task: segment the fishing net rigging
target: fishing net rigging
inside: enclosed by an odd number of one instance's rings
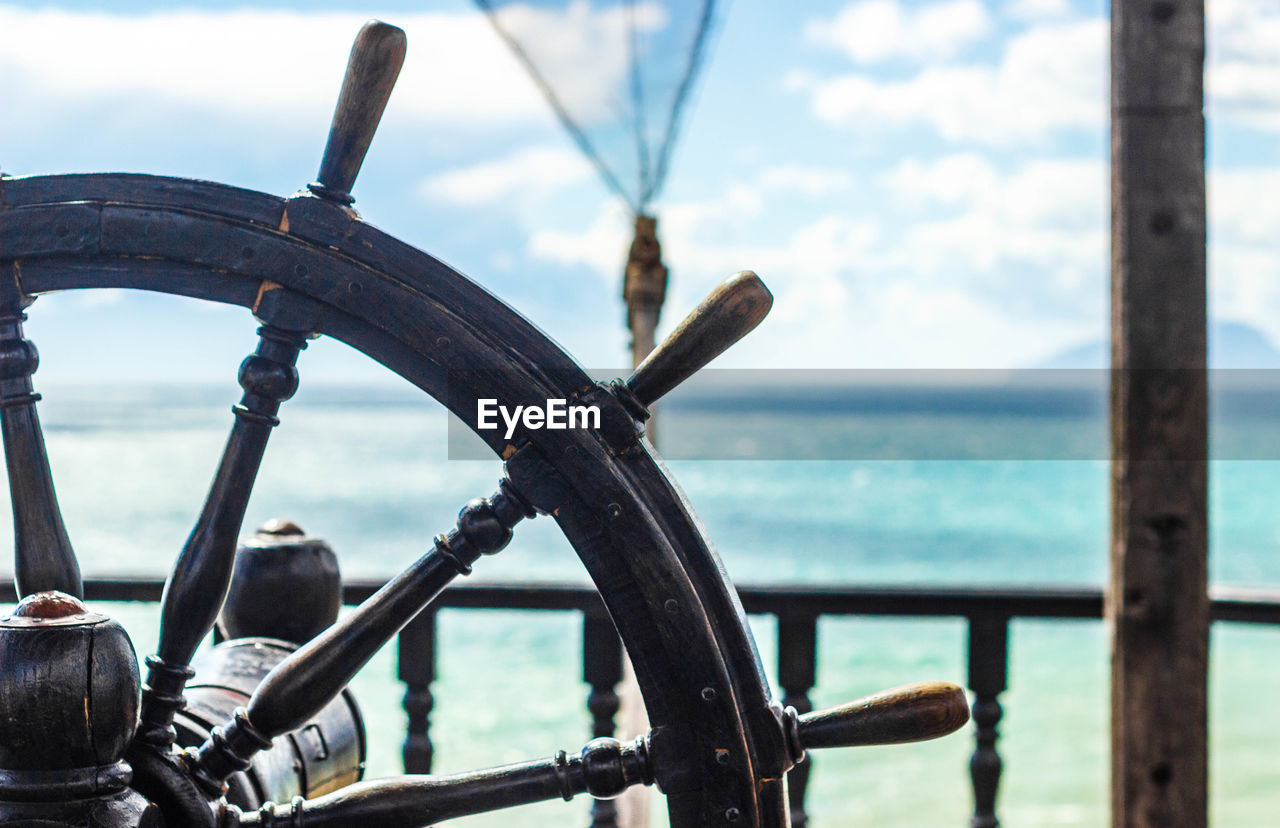
[[[526,69],[584,156],[592,163],[604,184],[628,205],[634,217],[634,233],[624,271],[623,291],[633,364],[639,365],[652,349],[669,278],[657,234],[657,222],[648,209],[664,183],[690,94],[706,54],[718,10],[713,0],[475,0]],[[649,824],[648,801],[640,791],[614,803],[598,801],[593,814],[606,824],[634,826]],[[640,734],[648,728],[637,686],[629,668],[622,686],[623,730]],[[656,443],[656,422],[649,420],[648,437]]]
[[[650,205],[663,186],[690,94],[705,58],[718,13],[717,2],[707,0],[475,0],[531,76],[585,157],[592,163],[606,187],[626,203],[635,217],[635,233],[625,271],[624,292],[633,339],[633,357],[638,361],[653,348],[653,333],[665,294],[667,277]]]

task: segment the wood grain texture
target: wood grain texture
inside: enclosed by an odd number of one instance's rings
[[[625,383],[643,406],[649,406],[729,348],[763,321],[772,306],[773,296],[754,272],[743,271],[718,285],[640,365]]]
[[[933,739],[956,731],[969,721],[968,704],[963,690],[956,685],[942,682],[923,682],[885,691],[835,707],[799,716],[796,733],[797,744],[804,749],[899,744]]]
[[[404,61],[406,50],[406,37],[402,29],[372,19],[362,27],[353,45],[339,98],[335,110],[317,180],[318,187],[311,187],[316,194],[350,203],[350,194]]]
[[[1111,571],[1107,609],[1112,638],[1112,826],[1188,828],[1207,824],[1207,670],[1209,603],[1207,588],[1207,525],[1206,230],[1203,97],[1204,0],[1161,2],[1120,0],[1112,5],[1112,196]]]
[[[506,479],[489,499],[473,499],[461,511],[455,528],[437,537],[434,548],[350,613],[275,665],[261,680],[245,708],[236,710],[234,717],[213,730],[190,763],[193,777],[213,796],[228,777],[245,766],[258,752],[270,748],[272,739],[301,727],[334,699],[375,653],[423,610],[456,576],[469,574],[472,566],[481,556],[495,554],[511,542],[513,526],[534,514]]]
[[[583,792],[599,798],[613,798],[632,785],[651,784],[653,780],[644,739],[625,744],[604,737],[588,743],[579,754],[569,755],[561,751],[553,759],[509,765],[466,773],[436,776],[408,776],[360,783],[316,799],[300,800],[242,816],[234,807],[225,810],[220,828],[255,825],[283,828],[345,828],[357,825],[367,828],[404,828],[408,826],[429,825],[464,816],[556,799],[570,800]]]
[[[182,691],[191,673],[189,664],[199,644],[212,630],[230,586],[238,538],[255,481],[282,402],[292,397],[299,381],[295,364],[312,328],[306,319],[289,319],[292,329],[277,327],[273,322],[283,323],[286,313],[280,312],[281,319],[266,319],[259,331],[258,347],[241,364],[237,377],[244,391],[240,403],[232,408],[236,418],[197,522],[178,556],[165,587],[161,603],[160,634],[155,656],[147,659],[148,673],[143,698],[139,739],[163,750],[174,741],[173,716],[182,704]],[[267,313],[260,300],[253,309],[260,317]]]
[[[736,812],[744,824],[779,828],[786,823],[780,795],[786,755],[784,741],[737,596],[679,492],[646,450],[621,402],[594,382],[566,355],[511,308],[438,261],[362,223],[340,205],[309,195],[287,200],[279,223],[258,220],[274,200],[223,199],[222,188],[196,182],[150,179],[147,191],[164,190],[163,197],[142,192],[135,176],[92,176],[96,200],[78,204],[62,185],[29,179],[0,186],[0,265],[17,272],[16,258],[41,286],[95,287],[103,280],[262,308],[245,286],[271,281],[324,306],[319,330],[356,347],[439,399],[469,422],[478,397],[496,397],[510,402],[593,394],[630,424],[629,434],[541,431],[519,436],[546,461],[528,485],[541,492],[553,473],[565,481],[554,495],[556,521],[579,553],[631,655],[655,730],[653,746],[672,759],[663,772],[673,826],[697,826]],[[155,752],[141,751],[134,765],[152,791],[177,791],[182,784]],[[186,811],[199,794],[183,789],[169,800],[176,824],[198,824]],[[20,189],[30,195],[39,215],[3,203]],[[494,370],[447,376],[458,367],[493,366]],[[70,242],[58,235],[63,217],[80,223],[63,227]],[[718,761],[717,748],[728,749],[728,762]],[[507,446],[489,443],[500,454]]]
[[[0,304],[0,432],[2,436],[14,524],[15,579],[20,597],[53,590],[77,597],[83,597],[82,575],[58,503],[43,432],[36,409],[40,395],[34,392],[32,377],[40,361],[34,344],[25,338],[22,327],[27,315],[20,308],[29,301],[16,292],[16,284]]]

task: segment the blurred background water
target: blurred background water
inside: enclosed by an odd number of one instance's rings
[[[713,538],[731,576],[740,583],[1102,585],[1107,569],[1107,468],[1103,459],[1020,459],[674,460],[669,464]],[[491,491],[502,468],[496,460],[449,460],[443,410],[421,395],[390,388],[305,387],[285,407],[250,505],[246,531],[272,517],[288,517],[332,542],[348,577],[388,577],[423,553],[434,534],[449,527],[463,502]],[[228,386],[46,387],[40,408],[67,525],[87,575],[164,575],[191,527],[225,439],[238,389]],[[576,749],[588,738],[579,620],[574,614],[443,610],[433,733],[438,771],[456,771]],[[1007,825],[1104,825],[1107,799],[1107,638],[1100,622],[1017,622],[1013,626],[1001,750],[1006,762],[1000,806]],[[1214,627],[1212,659],[1212,805],[1215,825],[1267,825],[1280,805],[1273,747],[1280,723],[1266,703],[1280,686],[1280,630],[1220,624]],[[967,824],[971,728],[933,744],[820,753],[809,789],[812,825],[953,826]],[[964,682],[964,625],[957,620],[870,619],[822,621],[816,705],[829,705],[888,686],[932,678]],[[1280,584],[1280,462],[1235,459],[1212,462],[1212,582],[1270,587]],[[549,520],[524,524],[508,551],[478,564],[473,580],[587,580],[572,550]],[[397,773],[404,724],[391,647],[376,658],[354,684],[371,727],[370,777]],[[715,457],[714,440],[737,441],[749,424],[733,407],[671,404],[662,425],[673,443],[695,443]],[[584,803],[557,803],[465,820],[468,826],[585,825]],[[1101,411],[1087,406],[1066,417],[1011,419],[1049,443],[1072,431],[1086,444],[1102,429]],[[917,439],[990,427],[990,412],[915,411]],[[819,457],[858,417],[840,410],[801,418],[796,429]],[[155,646],[157,606],[111,605],[145,655]],[[776,657],[773,625],[756,618],[755,630],[770,671]]]

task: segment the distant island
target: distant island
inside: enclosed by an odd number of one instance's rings
[[[1230,321],[1218,321],[1211,325],[1209,333],[1209,365],[1215,369],[1280,369],[1280,352],[1262,331],[1245,323]],[[1109,365],[1109,342],[1097,341],[1066,349],[1033,367],[1047,369],[1106,369]]]

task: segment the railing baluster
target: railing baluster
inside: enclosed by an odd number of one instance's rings
[[[779,682],[784,692],[783,705],[793,707],[801,716],[814,708],[808,694],[816,682],[816,617],[811,615],[780,615],[778,621],[778,664]],[[803,828],[808,824],[804,803],[812,759],[810,753],[787,774],[791,825],[795,828]]]
[[[411,774],[425,774],[430,772],[433,755],[433,746],[430,736],[430,715],[435,702],[430,688],[435,677],[436,613],[434,608],[430,607],[422,612],[401,631],[398,637],[398,677],[407,685],[403,705],[408,715],[406,737],[403,747],[403,760],[405,772]]]
[[[968,645],[969,687],[975,696],[972,708],[972,717],[977,729],[976,747],[971,759],[970,766],[974,798],[974,811],[970,828],[998,828],[999,821],[996,815],[996,799],[1002,768],[1002,761],[997,749],[998,725],[1002,717],[1002,709],[997,696],[1007,688],[1007,661],[1008,617],[1001,615],[976,615],[969,618],[969,640]]]
[[[604,613],[588,612],[584,614],[583,641],[584,680],[591,688],[587,702],[592,718],[592,738],[613,737],[617,728],[615,718],[620,708],[620,698],[615,688],[622,681],[623,666],[621,642],[612,621]],[[617,804],[611,799],[598,799],[593,801],[591,812],[591,828],[617,828]]]

